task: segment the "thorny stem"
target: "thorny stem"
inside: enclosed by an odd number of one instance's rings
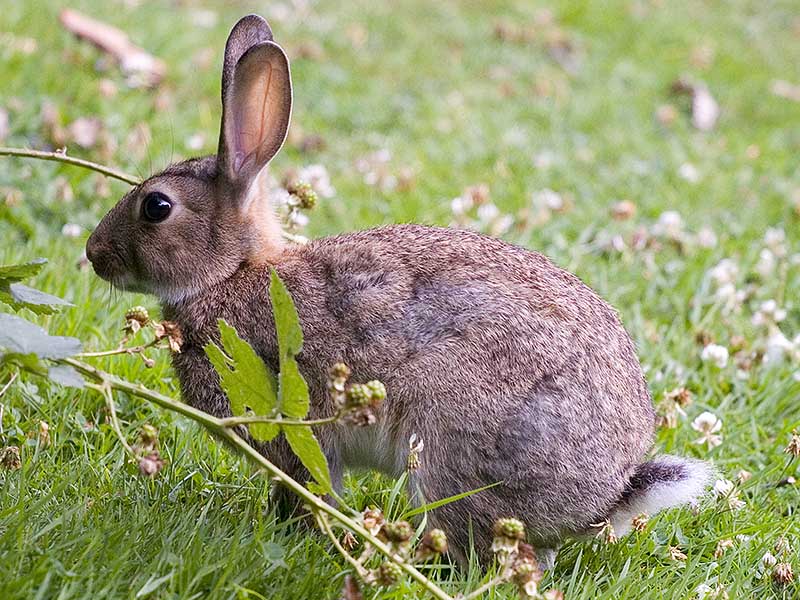
[[[59,151],[51,152],[20,148],[0,147],[0,155],[33,158],[50,161],[60,162],[89,169],[124,182],[134,186],[140,184],[141,180],[134,176],[110,167],[79,158],[68,156],[65,151]]]
[[[63,163],[88,169],[129,184],[133,186],[139,185],[143,181],[137,177],[111,167],[90,161],[66,155],[66,150],[52,152],[35,150],[22,148],[0,147],[0,156],[16,156]],[[282,231],[282,236],[288,241],[299,244],[306,244],[306,239],[286,231]]]
[[[399,566],[405,573],[428,591],[431,595],[439,600],[453,600],[455,599],[430,580],[405,559],[392,551],[390,547],[372,535],[360,524],[323,500],[280,469],[224,424],[224,419],[218,418],[152,390],[140,384],[135,384],[98,369],[86,363],[70,358],[57,361],[70,366],[99,384],[90,387],[95,388],[106,386],[110,389],[121,391],[142,398],[169,410],[190,418],[199,423],[218,437],[223,439],[257,466],[265,470],[270,477],[279,481],[307,503],[312,511],[329,517],[357,534],[380,553]]]
[[[124,354],[129,354],[131,355],[141,353],[147,349],[155,346],[162,340],[158,339],[155,339],[148,343],[133,347],[127,347],[121,346],[116,349],[104,351],[79,353],[81,354],[74,355],[79,358],[90,358],[103,357]]]
[[[294,420],[290,419],[276,418],[260,415],[230,417],[219,419],[223,426],[228,428],[255,423],[264,423],[291,426],[316,426],[334,423],[341,417],[341,413],[337,412],[336,414],[330,417],[322,418],[314,420]]]

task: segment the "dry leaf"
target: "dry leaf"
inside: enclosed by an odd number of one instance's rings
[[[156,87],[166,74],[166,64],[143,49],[133,44],[126,33],[117,28],[97,20],[71,9],[63,9],[59,16],[61,24],[80,39],[88,41],[114,58],[119,64],[129,83],[133,87]]]
[[[800,85],[796,85],[784,80],[774,80],[771,84],[770,89],[771,93],[779,97],[780,97],[800,103]]]
[[[720,113],[720,109],[718,104],[705,84],[701,82],[695,83],[691,83],[683,79],[679,79],[673,84],[672,89],[673,93],[680,94],[688,94],[691,98],[691,118],[693,126],[702,131],[709,131],[715,126]]]

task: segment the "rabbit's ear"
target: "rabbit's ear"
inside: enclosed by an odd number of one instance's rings
[[[287,135],[291,110],[292,93],[288,58],[280,47],[264,36],[272,37],[269,28],[262,18],[252,15],[243,19],[234,27],[227,44],[223,74],[222,104],[223,112],[218,155],[219,166],[226,177],[240,189],[246,189],[252,180],[279,150]]]

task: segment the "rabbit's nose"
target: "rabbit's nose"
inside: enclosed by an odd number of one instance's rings
[[[101,277],[108,275],[111,264],[112,253],[100,242],[99,242],[95,233],[93,233],[86,242],[86,256],[91,263],[96,273]]]

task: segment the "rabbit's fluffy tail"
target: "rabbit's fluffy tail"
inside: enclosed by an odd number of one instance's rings
[[[668,455],[662,455],[637,467],[623,496],[610,515],[609,519],[617,534],[622,535],[631,530],[633,518],[642,513],[652,515],[664,509],[690,503],[696,500],[702,495],[714,472],[712,466],[707,462]]]

